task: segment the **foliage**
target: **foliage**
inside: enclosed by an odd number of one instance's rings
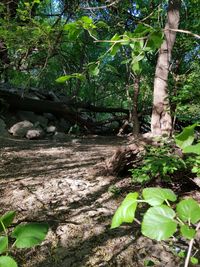
[[[128,223],[132,223],[135,219],[138,221],[135,217],[135,213],[138,203],[142,203],[150,205],[150,206],[144,214],[141,225],[141,231],[143,235],[155,240],[159,241],[164,240],[168,240],[178,231],[179,236],[185,239],[191,240],[195,238],[196,233],[200,226],[200,206],[195,200],[191,199],[186,199],[182,200],[175,204],[177,197],[172,190],[163,188],[145,188],[142,192],[142,196],[139,200],[139,197],[138,193],[129,193],[123,201],[113,217],[111,227],[112,229],[120,226],[124,222]],[[169,203],[173,201],[173,205]],[[198,225],[196,228],[196,223]],[[191,259],[192,261],[195,259]]]
[[[16,212],[12,211],[9,211],[0,217],[0,232],[3,232],[0,237],[0,266],[5,267],[16,267],[18,266],[15,260],[10,256],[9,255],[12,251],[12,249],[17,248],[19,249],[24,248],[30,248],[40,244],[45,238],[48,231],[48,225],[45,223],[36,223],[20,224],[15,227],[11,233],[7,230],[11,225],[15,217]],[[16,240],[14,242],[10,247],[9,240],[10,237]]]
[[[163,29],[166,13],[166,3],[147,1],[118,1],[111,7],[88,9],[87,2],[58,0],[55,5],[54,0],[34,1],[16,1],[13,7],[12,0],[0,5],[0,54],[0,77],[1,83],[5,82],[22,90],[27,90],[31,87],[37,87],[43,90],[58,90],[70,97],[88,101],[92,104],[108,106],[121,106],[131,110],[134,93],[134,76],[139,74],[141,83],[138,99],[138,112],[142,114],[140,118],[141,124],[149,123],[150,111],[146,108],[151,105],[153,79],[157,57],[157,52],[163,40]],[[169,82],[170,100],[173,107],[174,117],[180,124],[190,121],[196,122],[199,118],[199,104],[197,100],[199,96],[199,67],[198,58],[199,48],[198,41],[191,35],[179,34],[174,49],[173,61],[171,61]],[[182,20],[180,27],[184,29],[189,29],[195,33],[199,25],[199,10],[195,1],[190,2],[186,1],[181,11]],[[95,1],[89,1],[90,6],[107,5],[106,1]],[[103,118],[104,114],[97,114],[99,119]]]
[[[177,148],[173,142],[170,144],[163,142],[158,146],[147,146],[145,155],[143,160],[139,166],[130,170],[132,177],[132,181],[135,182],[144,183],[156,178],[159,178],[163,180],[171,180],[173,175],[174,174],[179,171],[189,170],[197,175],[197,178],[200,174],[200,143],[192,145],[195,139],[195,128],[199,125],[196,123],[192,125],[185,127],[182,132],[175,136],[175,141],[176,145],[180,147],[185,155],[184,159],[180,154],[181,153],[176,153]]]
[[[149,146],[147,147],[145,156],[139,167],[130,170],[130,171],[132,175],[132,181],[135,182],[144,183],[156,178],[160,178],[164,180],[171,180],[170,176],[176,172],[182,170],[186,169],[186,164],[182,158],[177,154],[174,153],[174,148],[169,145],[165,144],[166,145],[156,146]]]

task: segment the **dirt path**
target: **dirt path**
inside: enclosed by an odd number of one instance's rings
[[[115,177],[98,174],[97,169],[104,164],[104,159],[111,156],[118,147],[126,141],[122,139],[110,137],[85,137],[85,138],[56,141],[40,141],[10,140],[0,139],[0,172],[0,204],[2,212],[12,210],[17,210],[17,222],[38,221],[45,221],[49,223],[51,229],[43,246],[23,252],[17,257],[21,267],[73,267],[96,266],[144,266],[144,260],[150,256],[158,266],[178,266],[174,258],[164,245],[155,244],[151,241],[138,236],[139,230],[137,226],[125,226],[113,231],[109,229],[112,216],[122,197],[115,198],[108,190],[111,185],[117,183],[122,187],[127,187],[129,180],[119,180]]]

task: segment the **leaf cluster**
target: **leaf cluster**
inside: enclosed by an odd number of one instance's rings
[[[9,256],[9,253],[15,248],[21,249],[24,248],[30,248],[40,244],[45,238],[47,234],[48,230],[48,224],[44,223],[36,223],[20,224],[15,227],[13,231],[9,234],[8,229],[11,225],[15,217],[16,213],[13,211],[9,211],[0,217],[0,232],[2,233],[0,237],[0,266],[3,267],[16,267],[18,266],[16,262],[13,258]],[[14,240],[15,240],[11,247],[10,245],[10,237]]]

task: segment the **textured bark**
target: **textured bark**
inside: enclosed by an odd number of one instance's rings
[[[170,112],[170,108],[168,94],[168,77],[170,64],[172,56],[172,50],[175,42],[176,36],[176,31],[170,31],[170,29],[178,29],[180,15],[179,13],[181,2],[180,0],[169,0],[167,16],[167,19],[165,27],[165,39],[160,49],[156,69],[154,83],[154,88],[153,105],[151,125],[151,130],[154,135],[171,135],[172,127],[172,120]]]

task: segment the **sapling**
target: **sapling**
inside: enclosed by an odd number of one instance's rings
[[[195,200],[190,198],[182,200],[176,203],[177,197],[174,192],[170,189],[162,188],[157,188],[153,187],[143,189],[141,198],[138,198],[140,195],[136,192],[128,194],[116,211],[113,217],[111,227],[112,229],[118,227],[123,223],[132,223],[134,220],[140,224],[141,224],[141,233],[145,236],[152,239],[159,241],[168,240],[173,237],[174,234],[178,232],[179,236],[184,238],[189,241],[189,245],[186,258],[184,267],[188,267],[190,260],[197,261],[196,257],[191,257],[192,248],[196,234],[200,227],[200,205]],[[145,213],[141,222],[135,218],[135,212],[137,208],[138,203],[146,203],[150,206]],[[173,205],[170,204],[172,201]]]

